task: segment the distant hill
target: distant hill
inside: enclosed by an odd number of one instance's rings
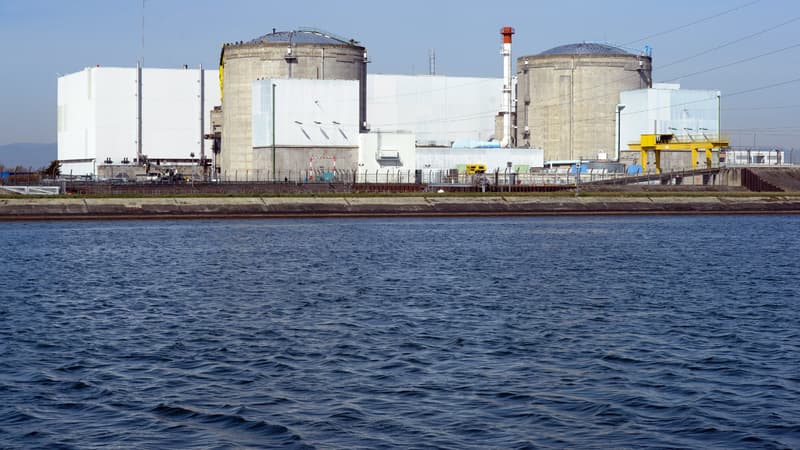
[[[17,166],[21,166],[26,168],[30,167],[36,169],[47,166],[52,161],[57,159],[57,143],[42,144],[34,143],[16,143],[14,144],[0,145],[0,163],[7,168],[13,168]]]

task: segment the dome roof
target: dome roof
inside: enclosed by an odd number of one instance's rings
[[[266,43],[282,43],[311,44],[358,45],[358,41],[351,39],[346,39],[320,30],[312,29],[302,29],[291,31],[275,31],[274,28],[272,33],[261,36],[248,42],[249,44]]]
[[[540,53],[539,55],[622,55],[631,55],[631,53],[619,48],[608,45],[595,43],[576,43],[555,47]]]

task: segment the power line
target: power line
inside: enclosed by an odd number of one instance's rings
[[[668,81],[672,81],[714,71],[717,70],[757,59],[764,57],[769,56],[789,50],[800,47],[800,42],[786,47],[757,55],[714,67],[703,70],[683,75],[669,79]]]
[[[622,44],[623,45],[628,45],[632,44],[656,37],[672,33],[684,29],[688,28],[708,20],[714,19],[733,12],[740,10],[758,3],[762,0],[756,0],[712,15],[710,15],[686,24],[649,35],[639,39]]]
[[[673,78],[667,81],[673,81],[713,71],[747,62],[764,57],[769,56],[795,48],[800,47],[800,42],[783,48],[767,52],[722,65],[683,75]],[[574,93],[570,98],[552,106],[564,106],[573,103],[580,103],[612,96],[619,94],[615,92],[608,92],[587,97],[576,97]],[[595,89],[612,83],[611,82],[598,85],[594,88],[587,88],[582,91],[587,91]],[[726,98],[737,94],[726,94]],[[553,97],[552,100],[556,100],[560,97]]]
[[[733,128],[730,130],[743,131],[747,131],[751,132],[754,131],[763,132],[771,131],[794,130],[800,130],[800,126],[789,126],[785,127],[778,127],[756,128]]]
[[[800,20],[799,16],[751,34],[703,51],[694,55],[660,66],[653,67],[651,70],[660,69],[674,65],[679,63],[735,44],[760,35],[794,22]],[[705,17],[675,28],[661,32],[624,44],[615,45],[620,46],[624,46],[644,40],[654,36],[665,34],[692,26],[707,20],[713,19],[744,8],[760,2],[762,0],[756,0],[749,3],[732,8],[710,16]],[[441,91],[446,91],[453,88],[482,83],[495,79],[479,79],[452,87],[448,86],[440,88],[429,89],[402,93],[394,95],[380,96],[372,97],[372,100],[394,98],[402,96],[411,96]],[[622,78],[582,89],[582,91],[587,91],[594,90],[605,85],[613,84],[626,78]],[[581,99],[584,100],[608,96],[605,94],[599,97],[592,97]],[[694,74],[682,76],[685,78]],[[548,100],[554,100],[560,97],[556,97]]]
[[[625,75],[625,76],[603,83],[596,84],[582,88],[578,91],[573,93],[570,99],[551,106],[563,106],[573,102],[583,102],[617,95],[616,91],[588,97],[579,97],[579,94],[596,90],[605,86],[612,85],[631,77],[631,75]],[[676,64],[695,57],[704,54],[738,43],[796,21],[800,20],[800,16],[775,25],[760,31],[703,51],[690,57],[662,66],[655,66],[651,68],[652,71]],[[789,47],[758,55],[738,61],[692,73],[683,75],[673,78],[669,81],[685,78],[703,73],[738,64],[762,57],[788,50],[797,46],[797,44]],[[550,98],[541,100],[541,102],[548,103],[558,100],[562,95],[557,95]]]
[[[758,91],[772,88],[790,84],[800,82],[800,78],[796,78],[789,80],[775,83],[755,88],[748,89],[735,92],[727,95],[727,97],[730,97]]]
[[[723,111],[740,111],[763,110],[789,109],[800,108],[800,103],[795,105],[790,105],[770,106],[748,107],[727,108],[723,108]]]
[[[689,56],[658,67],[658,69],[672,66],[686,61],[753,38],[800,20],[800,17],[795,17],[778,24],[724,43]],[[649,35],[637,40],[631,41],[622,45],[628,45],[654,37],[663,35],[684,29],[698,24],[745,8],[761,2],[761,0],[755,0],[715,14],[707,16],[680,26]],[[680,76],[672,79],[685,78],[725,68],[799,47],[800,43],[729,63]],[[373,99],[418,95],[431,92],[442,91],[471,84],[477,84],[487,80],[476,80],[475,82],[427,90],[423,90],[387,96],[374,97]],[[496,111],[488,111],[490,112],[450,117],[443,122],[456,122],[485,117],[493,117]],[[779,86],[796,82],[800,79],[797,79],[740,91],[729,94],[725,97],[730,97],[747,93]],[[568,101],[559,104],[563,105],[578,102],[583,102],[618,94],[616,93],[605,93],[600,95],[575,99],[574,93]],[[385,126],[409,125],[429,122],[423,119],[416,121],[400,122],[393,124],[381,124]],[[663,107],[651,108],[651,110],[676,107],[709,100],[705,99]],[[585,88],[582,91],[595,90],[600,87],[620,81],[625,78]],[[590,119],[586,119],[578,122],[600,119],[595,117]],[[622,113],[626,115],[636,113],[632,111]],[[550,100],[557,100],[561,96],[556,96]],[[650,111],[644,110],[639,112]]]
[[[662,66],[658,66],[652,69],[658,69],[671,66],[735,44],[752,38],[789,24],[798,21],[800,17],[796,17],[759,31],[705,50],[696,54],[670,63]],[[445,91],[476,84],[489,83],[495,80],[490,78],[478,78],[473,81],[452,86],[446,86],[437,88],[417,90],[390,95],[369,97],[371,101],[407,96],[417,96],[437,92]],[[654,36],[665,34],[692,26],[697,24],[744,8],[760,2],[762,0],[756,0],[691,22],[673,29],[663,31],[623,45],[638,42]],[[791,49],[800,46],[799,44],[791,46],[730,63],[677,77],[672,79],[685,78],[731,66]],[[577,97],[574,92],[569,101],[562,102],[558,106],[618,95],[614,92],[588,97]],[[581,92],[593,91],[605,85],[613,84],[629,77],[626,77],[582,89]],[[470,115],[470,118],[487,117],[493,117],[496,111]],[[391,125],[407,125],[427,122],[424,120],[403,122]],[[469,120],[452,117],[446,122]],[[544,101],[558,100],[560,95]]]
[[[728,94],[727,97],[732,97],[769,89],[795,83],[800,82],[800,77],[793,79],[761,86],[738,91]],[[643,109],[635,111],[624,110],[620,115],[627,116],[635,114],[665,109],[669,109],[708,101],[710,99],[706,98],[706,99],[695,100],[679,103],[669,105]],[[575,121],[575,123],[603,120],[611,120],[616,116],[616,112],[608,112],[606,113],[602,113],[591,118]]]
[[[692,55],[671,62],[657,67],[659,69],[663,69],[695,58],[730,46],[735,44],[761,35],[781,27],[800,20],[800,16],[798,16],[786,21],[734,40],[729,41],[711,48]]]

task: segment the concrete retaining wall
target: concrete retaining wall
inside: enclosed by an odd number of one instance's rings
[[[176,218],[297,217],[428,216],[535,215],[651,214],[744,213],[800,213],[800,197],[768,196],[738,197],[712,196],[682,197],[601,197],[520,196],[456,197],[430,195],[421,197],[301,197],[185,198],[153,198],[59,199],[29,198],[0,199],[0,220],[102,219],[125,218]]]

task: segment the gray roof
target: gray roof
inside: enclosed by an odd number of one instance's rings
[[[631,53],[619,48],[608,45],[595,43],[578,43],[574,44],[571,44],[559,46],[545,51],[538,55],[582,55],[589,54],[618,55],[630,55]]]
[[[285,43],[310,44],[359,45],[357,40],[343,38],[320,30],[308,29],[300,29],[293,31],[278,31],[268,34],[262,36],[252,40],[248,43]]]

